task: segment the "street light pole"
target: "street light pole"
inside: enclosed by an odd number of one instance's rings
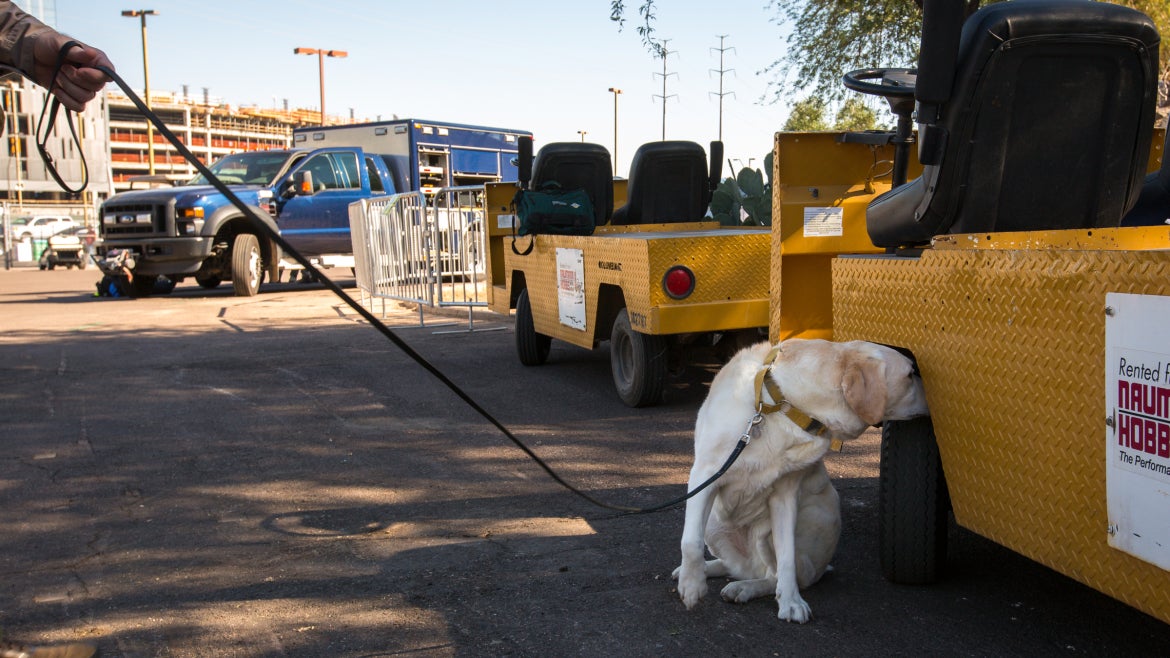
[[[582,144],[585,140],[585,136],[588,132],[583,130],[579,130],[577,131],[580,136],[580,137]]]
[[[151,109],[151,98],[149,78],[149,72],[146,16],[151,15],[158,15],[157,11],[150,9],[139,9],[137,10],[122,10],[121,15],[125,17],[135,17],[140,18],[144,73],[144,87],[145,103],[148,109]],[[148,173],[152,175],[155,173],[154,136],[153,123],[147,118]]]
[[[324,67],[324,57],[346,58],[348,54],[347,51],[318,49],[312,48],[298,47],[294,49],[294,54],[314,55],[318,55],[319,61],[319,79],[320,101],[320,122],[323,127],[326,119],[325,100]]]
[[[623,91],[619,88],[612,87],[607,90],[613,93],[614,101],[614,141],[613,160],[614,174],[617,175],[618,159],[618,97]]]

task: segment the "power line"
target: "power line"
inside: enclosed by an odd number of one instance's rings
[[[663,88],[661,95],[654,95],[654,98],[658,98],[662,99],[663,110],[662,111],[662,140],[665,141],[666,137],[666,112],[667,100],[670,98],[677,98],[676,94],[667,94],[667,80],[669,76],[677,76],[677,73],[671,72],[667,72],[667,57],[672,54],[676,54],[677,51],[672,51],[667,49],[667,44],[670,39],[663,39],[656,45],[658,53],[663,62],[663,66],[662,73],[654,73],[653,76],[661,76]]]
[[[723,114],[723,97],[728,95],[735,96],[734,92],[724,92],[723,80],[726,73],[734,72],[734,69],[724,69],[724,54],[728,51],[735,51],[735,47],[724,47],[724,41],[728,35],[717,35],[720,41],[720,46],[709,50],[718,52],[720,61],[718,69],[710,69],[710,71],[719,74],[719,92],[708,92],[718,97],[719,101],[718,132],[718,139],[722,142]]]

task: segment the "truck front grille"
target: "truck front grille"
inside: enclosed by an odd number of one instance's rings
[[[166,232],[166,206],[161,204],[139,204],[111,205],[107,204],[102,210],[102,225],[103,233],[106,238],[115,238],[125,236],[140,236]]]

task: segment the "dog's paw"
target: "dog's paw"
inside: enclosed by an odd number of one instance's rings
[[[672,580],[677,581],[679,580],[679,576],[683,568],[680,564],[680,566],[675,568],[672,572],[671,576]]]
[[[775,581],[771,579],[757,579],[755,580],[742,580],[729,582],[721,591],[721,596],[725,601],[742,604],[770,594],[775,590]]]
[[[691,609],[706,595],[708,590],[706,579],[704,574],[684,571],[680,568],[677,572],[678,576],[678,585],[677,587],[680,598],[687,609]]]
[[[754,597],[744,585],[743,581],[732,581],[725,586],[721,591],[721,597],[726,601],[740,604],[749,602]]]
[[[808,604],[797,594],[790,600],[786,600],[782,598],[778,600],[779,606],[778,618],[785,621],[794,622],[802,624],[807,622],[811,617],[811,610]]]

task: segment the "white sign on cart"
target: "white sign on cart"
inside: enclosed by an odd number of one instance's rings
[[[1107,426],[1106,437],[1106,465],[1109,545],[1170,571],[1170,411],[1170,341],[1166,339],[1170,320],[1170,297],[1162,296],[1111,293],[1106,295],[1105,370]]]

